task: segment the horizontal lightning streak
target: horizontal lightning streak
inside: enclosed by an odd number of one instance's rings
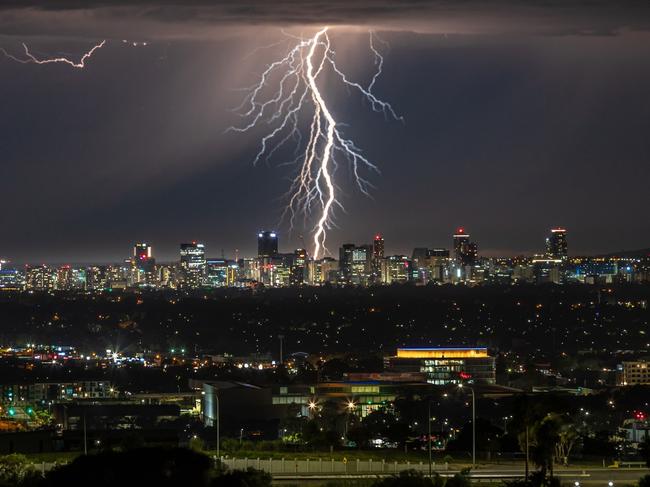
[[[28,47],[25,43],[22,44],[27,58],[23,59],[17,57],[7,52],[4,48],[0,48],[0,51],[8,58],[20,63],[25,64],[33,63],[41,65],[55,63],[64,63],[78,69],[83,69],[87,60],[91,58],[95,52],[106,44],[106,40],[103,40],[92,48],[82,56],[79,62],[75,62],[65,57],[60,57],[40,59],[36,58],[30,51]]]

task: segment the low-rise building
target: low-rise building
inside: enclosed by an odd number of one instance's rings
[[[389,358],[389,370],[400,372],[420,372],[426,374],[426,379],[429,384],[442,385],[466,383],[475,383],[496,384],[496,373],[495,358],[489,355],[487,348],[398,348],[396,356]]]
[[[619,377],[618,384],[624,386],[631,385],[650,385],[650,362],[644,361],[624,361],[619,367]]]

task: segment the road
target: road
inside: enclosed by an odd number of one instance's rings
[[[610,481],[615,486],[627,486],[636,482],[641,477],[650,473],[650,469],[638,468],[612,468],[592,467],[583,469],[569,468],[560,468],[555,471],[555,475],[559,478],[563,484],[573,485],[578,481],[580,486],[597,486],[608,487]],[[304,474],[274,474],[274,484],[295,484],[298,480],[301,484],[317,485],[324,484],[332,480],[368,478],[376,478],[380,476],[386,476],[386,474],[347,474],[343,473],[333,474]],[[491,482],[524,477],[524,470],[520,468],[497,468],[489,467],[475,470],[470,475],[473,482]],[[452,470],[440,472],[443,477],[453,475],[458,472]]]

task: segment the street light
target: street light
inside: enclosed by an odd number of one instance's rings
[[[348,401],[345,407],[347,412],[345,424],[345,437],[347,441],[348,427],[348,426],[350,414],[356,407],[356,405],[353,400],[348,400]]]
[[[217,460],[220,460],[220,421],[219,404],[219,400],[218,391],[216,387],[212,385],[212,394],[215,399],[215,416],[214,418],[216,430],[216,456]]]
[[[432,473],[432,456],[431,423],[431,409],[432,401],[433,400],[429,399],[428,406],[428,450],[429,470],[429,476],[431,479]]]
[[[472,397],[472,467],[475,468],[476,466],[476,423],[475,400],[475,392],[473,388],[468,386],[464,386],[462,383],[457,386],[460,388],[466,387],[471,391]]]

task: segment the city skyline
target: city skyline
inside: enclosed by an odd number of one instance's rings
[[[5,254],[0,254],[0,259],[13,265],[44,264],[52,265],[59,264],[113,264],[122,262],[130,257],[134,245],[148,245],[148,252],[160,262],[178,262],[179,248],[185,242],[199,242],[205,246],[206,256],[212,258],[225,258],[230,259],[256,257],[259,253],[259,243],[256,239],[263,233],[273,233],[279,253],[289,253],[302,248],[299,241],[297,246],[292,245],[297,239],[291,239],[287,242],[280,231],[259,229],[244,245],[229,249],[211,243],[201,239],[188,238],[179,240],[179,242],[160,245],[153,241],[144,239],[131,241],[126,252],[119,256],[116,248],[110,251],[115,257],[99,257],[88,259],[56,259],[47,260],[39,259],[25,260],[17,259]],[[493,249],[483,249],[481,236],[474,237],[478,244],[478,256],[491,258],[531,257],[548,253],[549,247],[549,238],[557,229],[570,234],[571,257],[587,257],[611,255],[621,253],[646,251],[649,247],[611,249],[598,252],[582,252],[576,249],[573,239],[573,232],[559,226],[550,227],[540,238],[537,247],[513,253],[497,252]],[[338,257],[339,247],[351,243],[362,245],[371,244],[375,236],[380,236],[384,241],[388,240],[386,255],[411,255],[413,250],[421,247],[447,249],[454,252],[456,233],[468,232],[466,236],[476,235],[469,227],[460,226],[447,236],[446,243],[442,238],[436,239],[434,244],[423,242],[414,242],[408,247],[403,248],[391,244],[391,240],[382,232],[376,231],[363,239],[356,240],[350,239],[342,240],[340,244],[332,245],[330,253],[321,257]]]

